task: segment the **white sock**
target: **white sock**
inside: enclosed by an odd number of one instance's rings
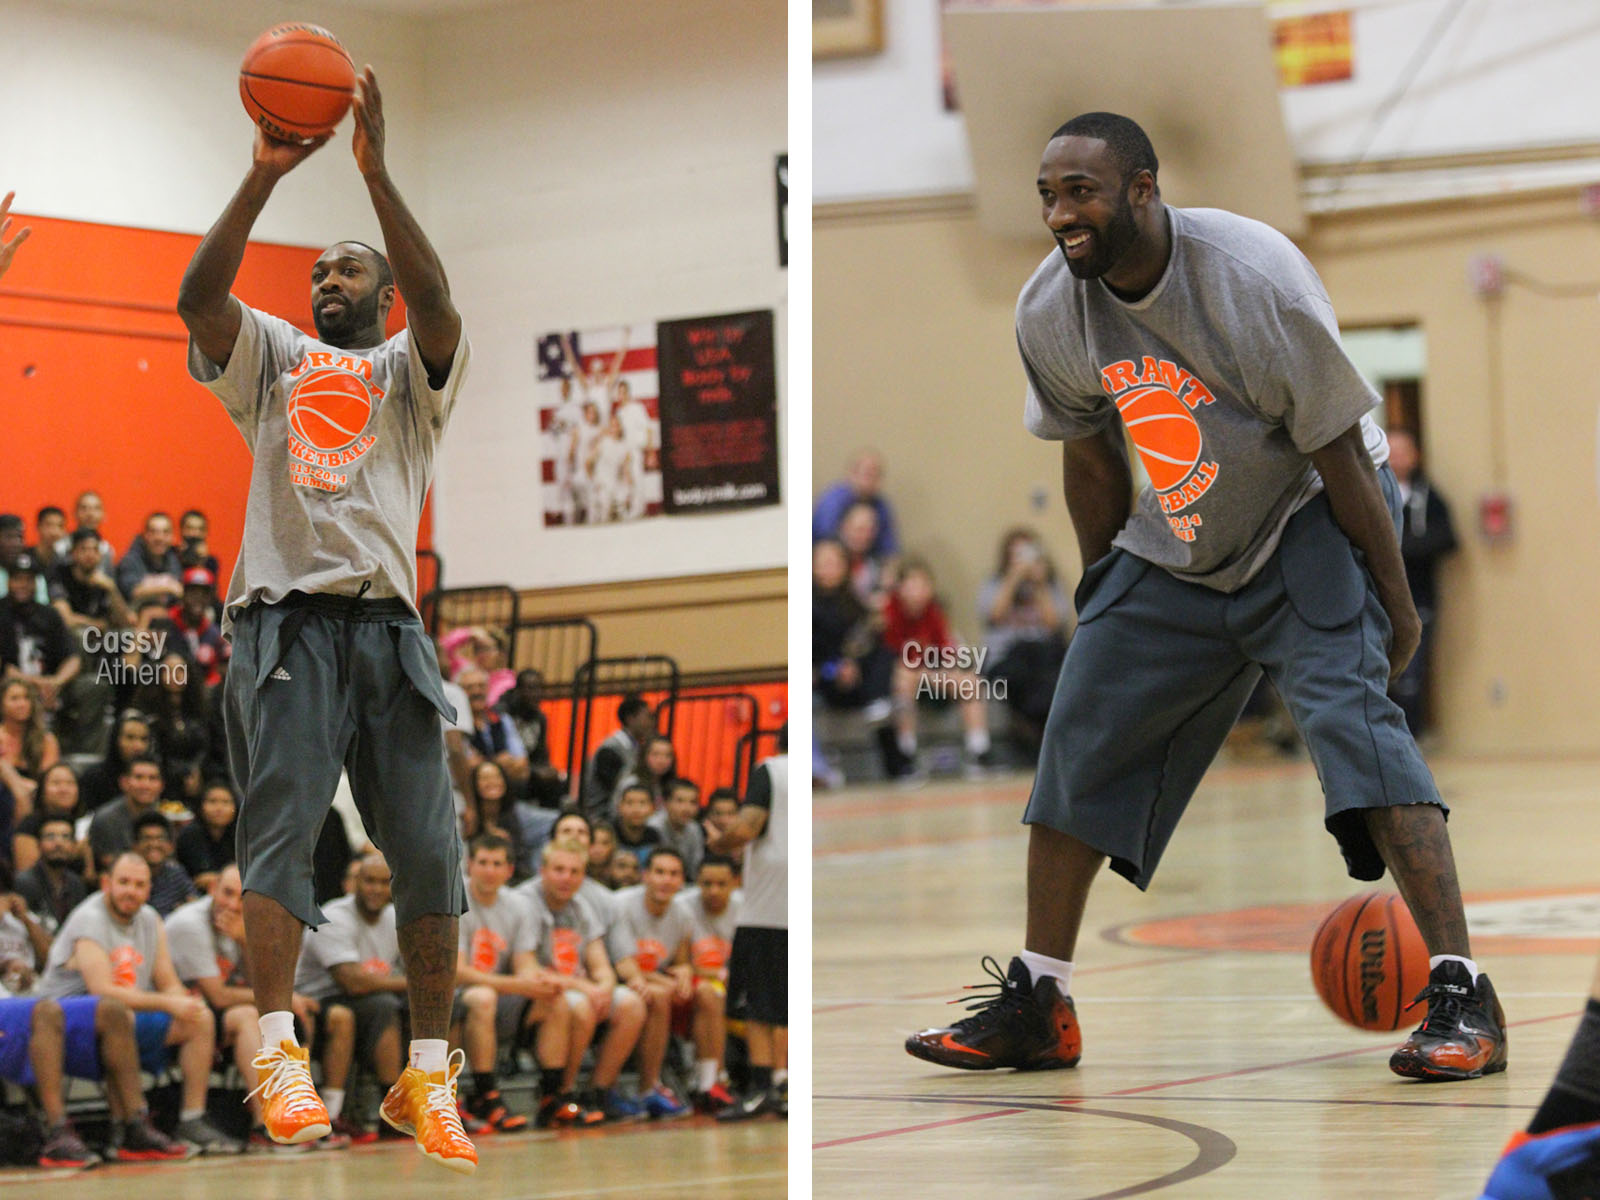
[[[341,1089],[324,1088],[321,1092],[330,1120],[336,1119],[341,1115],[343,1101],[345,1097],[345,1091]]]
[[[917,754],[918,742],[916,732],[907,733],[902,732],[897,735],[897,745],[902,754],[908,757],[913,757]]]
[[[409,1065],[429,1074],[446,1072],[447,1067],[448,1043],[443,1039],[414,1039],[410,1042]]]
[[[294,1025],[294,1017],[292,1012],[280,1010],[263,1014],[259,1017],[259,1026],[264,1047],[277,1049],[283,1041],[298,1046]]]
[[[1059,986],[1063,995],[1069,995],[1073,968],[1073,962],[1056,959],[1024,950],[1020,957],[1029,970],[1033,981],[1037,983],[1043,976],[1054,976],[1059,982]]]
[[[696,1091],[703,1093],[708,1092],[717,1083],[718,1065],[716,1059],[698,1059],[696,1067]]]
[[[186,1123],[200,1119],[205,1116],[205,1110],[203,1107],[194,1109],[185,1109],[181,1110],[179,1115],[180,1123]]]
[[[1454,961],[1464,964],[1471,978],[1475,982],[1480,972],[1475,961],[1461,956],[1451,955],[1437,955],[1430,957],[1430,971],[1436,968],[1442,963],[1448,961]]]
[[[988,729],[979,729],[969,730],[965,735],[965,746],[968,753],[976,757],[988,752],[991,747],[991,741]]]

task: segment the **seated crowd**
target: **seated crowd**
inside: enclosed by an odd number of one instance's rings
[[[0,514],[0,1028],[0,1082],[31,1091],[45,1127],[37,1162],[54,1167],[345,1146],[399,1134],[351,1101],[367,1077],[386,1090],[403,1068],[407,996],[386,862],[364,834],[345,787],[318,845],[317,888],[328,922],[305,936],[295,978],[294,1017],[317,1065],[333,1132],[312,1144],[282,1147],[265,1136],[256,1082],[282,1048],[263,1047],[245,962],[242,887],[234,849],[238,800],[228,769],[219,690],[228,665],[203,514],[184,515],[182,552],[173,548],[171,520],[157,513],[113,572],[97,495],[85,492],[70,536],[59,509],[40,512],[37,547],[24,548],[20,521]],[[471,1079],[461,1101],[464,1124],[475,1133],[681,1116],[696,1111],[741,1115],[727,1084],[726,973],[738,908],[739,862],[705,852],[707,832],[731,828],[740,804],[731,789],[703,795],[676,771],[676,757],[646,701],[630,695],[618,708],[619,728],[585,764],[573,802],[568,779],[551,763],[539,672],[508,670],[503,637],[472,629],[443,637],[437,650],[458,721],[445,732],[465,846],[470,911],[461,918],[453,1045],[463,1049]],[[66,1079],[102,1080],[110,1121],[100,1149],[90,1149],[68,1118]],[[176,1073],[176,1121],[153,1119],[144,1081]],[[522,1073],[536,1071],[538,1102],[524,1113],[500,1091],[502,1072]],[[86,634],[151,633],[140,641]]]
[[[813,518],[813,691],[817,709],[856,712],[873,732],[884,776],[913,783],[925,777],[919,761],[918,713],[927,704],[947,704],[960,709],[965,770],[979,776],[996,761],[989,725],[989,700],[1003,701],[1012,739],[1022,754],[1036,754],[1066,646],[1070,602],[1035,531],[1019,527],[1003,534],[995,570],[980,588],[976,607],[983,625],[982,643],[973,647],[953,630],[938,596],[936,574],[928,561],[901,553],[893,509],[882,491],[883,461],[875,451],[863,450],[852,459],[845,479],[827,487],[817,498]],[[814,738],[813,777],[822,786],[839,786],[844,776],[826,757],[823,737]]]

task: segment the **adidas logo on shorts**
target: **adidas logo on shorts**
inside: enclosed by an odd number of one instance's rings
[[[292,677],[281,665],[270,674],[269,678],[275,680],[288,681],[292,681]]]

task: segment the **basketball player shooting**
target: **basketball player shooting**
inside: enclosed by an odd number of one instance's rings
[[[390,864],[413,1034],[408,1067],[382,1102],[382,1119],[414,1137],[423,1155],[468,1174],[478,1159],[457,1115],[454,1086],[463,1063],[446,1048],[457,954],[457,920],[467,903],[440,718],[453,721],[431,646],[414,609],[416,534],[435,455],[465,374],[470,353],[442,266],[385,168],[382,96],[370,66],[356,79],[354,149],[390,258],[359,242],[341,242],[325,250],[311,269],[314,338],[230,295],[252,226],[280,180],[328,140],[289,145],[257,132],[250,170],[184,273],[177,307],[190,332],[190,374],[217,396],[254,454],[243,542],[225,603],[224,624],[234,646],[223,701],[231,766],[243,796],[238,821],[249,973],[260,1011],[263,1049],[256,1061],[267,1131],[279,1143],[310,1142],[331,1128],[289,1010],[302,929],[323,922],[312,888],[312,853],[343,767],[364,823]],[[407,304],[407,327],[386,341],[383,330],[398,287]]]
[[[1343,352],[1332,306],[1313,268],[1288,239],[1265,225],[1218,210],[1168,208],[1159,196],[1156,155],[1140,126],[1123,116],[1091,112],[1061,126],[1046,145],[1037,181],[1043,217],[1057,246],[1022,289],[1016,329],[1027,381],[1026,426],[1038,437],[1063,442],[1064,494],[1086,568],[1077,592],[1079,623],[1056,688],[1025,823],[1030,826],[1025,947],[966,1019],[910,1036],[905,1049],[924,1060],[957,1068],[1067,1068],[1078,1063],[1082,1039],[1070,991],[1075,947],[1089,889],[1103,864],[1146,888],[1181,814],[1265,670],[1303,734],[1325,792],[1325,823],[1358,880],[1392,873],[1431,953],[1426,1019],[1389,1060],[1394,1073],[1427,1081],[1468,1079],[1506,1068],[1505,1020],[1491,984],[1473,962],[1442,801],[1386,685],[1413,655],[1421,632],[1398,550],[1400,502],[1383,435],[1369,415],[1378,398]],[[1139,451],[1151,484],[1134,500],[1124,432]]]

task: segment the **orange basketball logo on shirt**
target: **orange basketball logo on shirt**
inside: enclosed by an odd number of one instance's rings
[[[286,408],[289,426],[290,473],[292,483],[333,492],[349,483],[349,474],[338,470],[362,457],[378,440],[373,434],[364,433],[376,404],[386,393],[372,383],[372,365],[368,360],[352,355],[336,355],[330,352],[309,351],[288,374],[295,381],[287,397]]]
[[[728,957],[731,952],[731,944],[726,940],[715,937],[706,937],[694,941],[691,946],[691,957],[694,968],[705,971],[721,970],[727,963]]]
[[[297,382],[288,397],[287,410],[290,427],[296,436],[317,450],[328,452],[339,450],[355,441],[365,427],[372,411],[372,401],[365,381],[357,374],[338,368],[312,370]]]
[[[481,928],[474,933],[471,941],[470,960],[473,967],[479,971],[494,972],[500,962],[501,955],[507,948],[506,940],[489,928]]]
[[[1175,536],[1186,542],[1194,542],[1202,522],[1197,514],[1179,518],[1172,515],[1194,503],[1210,489],[1219,472],[1218,463],[1203,461],[1203,437],[1192,410],[1216,402],[1211,390],[1189,372],[1173,363],[1146,355],[1138,365],[1132,359],[1115,362],[1101,370],[1102,387],[1112,396]]]
[[[387,959],[375,957],[362,962],[361,967],[367,973],[375,975],[387,975],[391,973],[390,963]]]
[[[552,929],[552,964],[557,973],[574,977],[578,972],[581,946],[581,936],[577,930],[564,928]]]
[[[138,985],[138,972],[144,961],[142,954],[133,945],[120,945],[113,948],[109,955],[112,971],[112,982],[115,986],[133,988]]]
[[[655,939],[641,938],[636,941],[635,959],[640,969],[646,973],[655,972],[666,958],[666,947]]]
[[[1200,430],[1197,423],[1174,393],[1161,386],[1139,387],[1117,399],[1116,403],[1153,486],[1159,492],[1165,492],[1182,482],[1198,463],[1202,446]]]

